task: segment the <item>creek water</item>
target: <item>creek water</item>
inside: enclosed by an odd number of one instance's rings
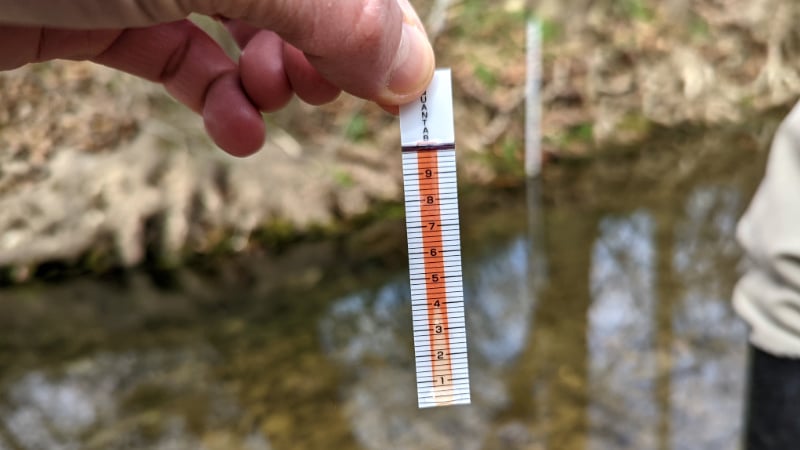
[[[338,238],[297,243],[265,256],[257,252],[168,274],[141,272],[33,283],[0,291],[0,450],[65,449],[721,449],[738,447],[745,418],[747,327],[734,315],[729,302],[741,256],[734,239],[735,226],[763,171],[766,127],[713,134],[694,132],[587,162],[557,164],[544,180],[526,189],[463,192],[462,206],[465,290],[473,405],[417,410],[404,232],[401,217],[390,217]]]

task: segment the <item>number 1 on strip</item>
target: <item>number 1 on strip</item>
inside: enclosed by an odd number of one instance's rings
[[[463,293],[453,118],[451,74],[449,69],[437,70],[429,87],[417,101],[401,107],[400,116],[406,218],[418,402],[420,408],[470,403],[469,377]]]

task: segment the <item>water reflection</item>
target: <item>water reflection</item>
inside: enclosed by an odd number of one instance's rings
[[[344,389],[350,420],[364,448],[417,448],[420,442],[436,442],[440,448],[507,448],[537,446],[544,448],[645,449],[734,448],[738,441],[742,409],[745,329],[732,313],[727,300],[732,274],[720,272],[721,263],[732,267],[737,250],[731,239],[742,196],[735,189],[699,187],[689,195],[683,212],[662,223],[664,215],[646,209],[592,219],[567,215],[549,224],[581,220],[574,234],[580,235],[587,226],[597,231],[584,261],[578,248],[567,256],[551,253],[564,245],[550,242],[549,254],[556,278],[550,278],[544,291],[543,315],[534,327],[539,293],[537,283],[530,283],[531,263],[528,239],[517,236],[488,254],[464,264],[474,405],[445,412],[416,412],[406,280],[401,276],[377,290],[360,292],[334,301],[319,328],[327,352],[356,376]],[[581,291],[581,273],[587,274],[589,290]],[[564,322],[585,323],[585,327],[564,327]],[[539,274],[548,262],[534,261]],[[580,241],[565,240],[571,245],[580,246]],[[487,428],[486,422],[494,422],[494,429]],[[574,359],[588,357],[586,364]]]
[[[253,285],[196,280],[197,287],[163,291],[137,282],[125,289],[99,283],[91,289],[6,290],[0,298],[0,364],[0,450],[57,449],[228,449],[261,450],[274,448],[457,449],[661,449],[736,448],[740,437],[745,367],[745,330],[727,303],[739,254],[732,240],[734,224],[744,202],[739,186],[701,185],[665,203],[633,202],[612,211],[569,203],[543,207],[533,215],[502,213],[510,231],[492,234],[483,244],[465,238],[465,284],[473,406],[417,410],[409,296],[404,262],[372,279],[347,275],[347,267],[313,288],[266,289],[257,281],[271,274],[252,276]]]
[[[670,418],[673,427],[669,436],[675,449],[712,448],[736,448],[740,440],[744,403],[745,380],[742,371],[746,363],[746,326],[734,314],[728,302],[735,272],[719,271],[720,264],[735,266],[739,253],[733,241],[724,237],[734,235],[737,214],[745,205],[740,191],[722,187],[701,187],[692,192],[685,209],[686,219],[676,227],[673,265],[676,277],[684,281],[682,292],[672,315],[673,341],[669,348],[672,365],[669,375],[672,388]]]
[[[467,263],[465,273],[465,296],[467,300],[473,407],[440,409],[422,412],[417,409],[410,315],[410,297],[406,278],[399,277],[378,290],[362,292],[333,301],[329,311],[320,323],[321,339],[328,353],[353,373],[352,381],[344,386],[344,401],[356,436],[362,447],[372,449],[407,449],[430,448],[480,449],[489,432],[491,416],[508,402],[508,393],[499,374],[520,355],[525,346],[531,323],[534,302],[528,295],[525,273],[526,239],[516,238],[498,253],[480,259],[478,264]]]
[[[657,417],[654,384],[656,376],[656,355],[653,351],[654,337],[653,314],[656,297],[654,291],[655,247],[652,218],[644,212],[638,212],[623,218],[608,218],[601,220],[597,239],[594,246],[590,282],[593,301],[589,310],[588,334],[590,365],[590,388],[592,395],[589,410],[592,437],[589,441],[589,449],[621,448],[655,448]]]
[[[271,448],[266,437],[261,432],[237,433],[229,429],[232,420],[243,412],[235,398],[218,384],[205,385],[215,357],[211,352],[194,350],[185,351],[114,354],[102,354],[72,362],[53,372],[34,370],[25,374],[4,389],[0,423],[0,448],[19,449],[75,450],[106,449],[218,449],[267,450]]]
[[[485,360],[487,366],[498,369],[509,365],[517,359],[523,351],[533,324],[533,314],[536,302],[535,291],[531,292],[526,278],[529,272],[526,266],[528,261],[527,240],[523,238],[518,238],[499,250],[498,254],[487,256],[476,265],[468,264],[465,271],[465,290],[466,306],[469,312],[468,324],[470,338],[472,342],[471,357]]]

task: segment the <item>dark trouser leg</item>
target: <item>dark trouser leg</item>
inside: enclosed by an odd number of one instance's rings
[[[800,449],[800,359],[794,359],[777,357],[751,346],[749,389],[747,419],[746,450],[785,450]]]

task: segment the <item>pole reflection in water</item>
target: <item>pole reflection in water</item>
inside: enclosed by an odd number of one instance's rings
[[[440,448],[662,449],[735,448],[739,438],[743,389],[745,328],[731,312],[727,294],[736,276],[731,269],[739,253],[731,239],[742,197],[733,189],[699,187],[689,194],[684,207],[669,213],[644,209],[596,218],[579,209],[559,211],[544,218],[549,232],[516,237],[499,246],[497,251],[464,261],[470,350],[473,360],[475,405],[421,414],[416,410],[413,393],[413,360],[406,288],[402,277],[378,289],[351,295],[335,301],[319,325],[324,349],[355,376],[343,388],[346,410],[359,441],[365,448],[417,448],[425,442]],[[531,235],[540,244],[531,247]]]
[[[174,287],[162,289],[139,274],[120,284],[91,280],[0,290],[0,446],[0,450],[200,449],[250,450],[310,448],[419,449],[685,450],[737,448],[741,439],[746,331],[728,304],[740,254],[733,240],[735,222],[746,200],[746,188],[703,180],[671,192],[629,193],[617,186],[610,198],[581,199],[581,189],[552,192],[539,204],[535,186],[530,187],[527,212],[521,191],[497,202],[496,212],[473,207],[473,220],[464,220],[464,275],[473,405],[419,411],[416,401],[411,318],[405,256],[397,251],[398,262],[350,264],[347,258],[338,259],[339,244],[314,243],[272,260],[245,263],[251,271],[218,278],[188,274]],[[326,274],[283,281],[281,274]]]

